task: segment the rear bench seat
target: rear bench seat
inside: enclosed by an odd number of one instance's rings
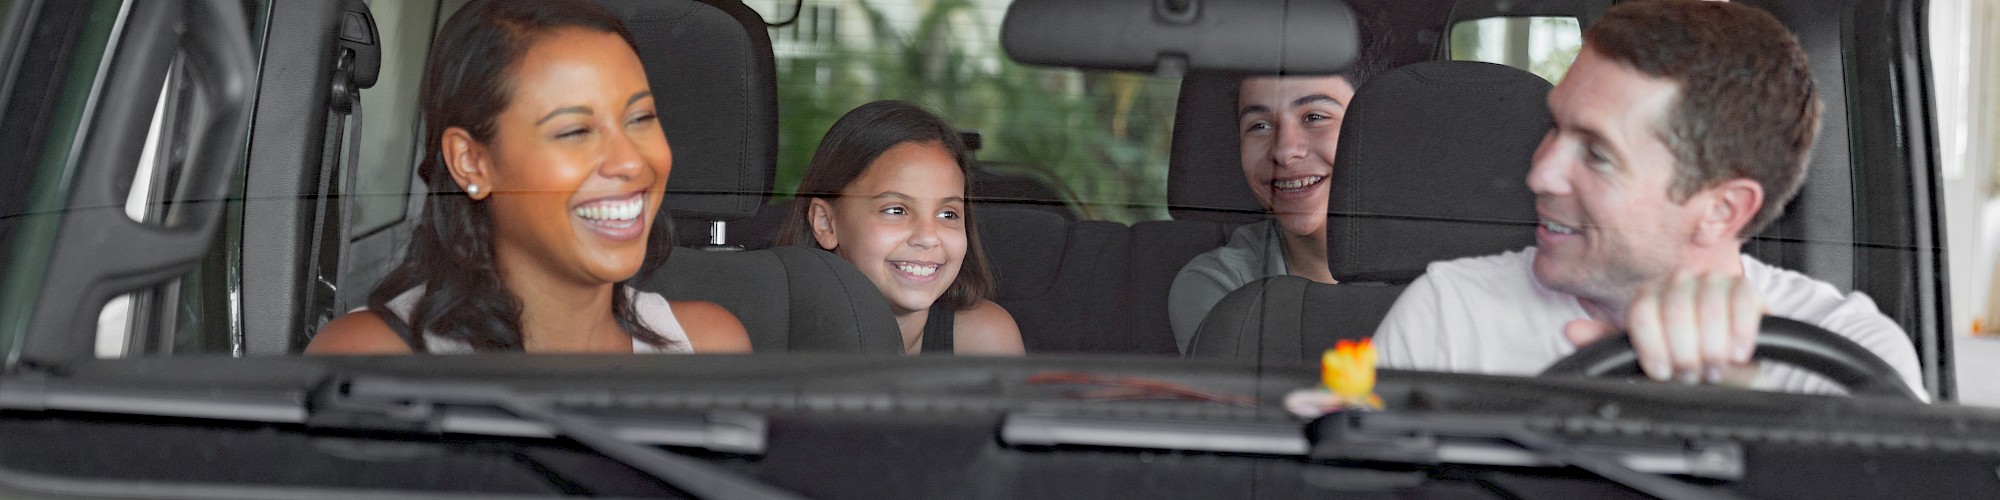
[[[1168,321],[1167,297],[1174,277],[1193,257],[1223,245],[1236,226],[1262,219],[1263,211],[1246,185],[1240,170],[1235,132],[1236,81],[1228,76],[1193,73],[1182,80],[1169,173],[1169,211],[1174,220],[1140,222],[1130,226],[1108,221],[1072,221],[1048,211],[974,201],[983,246],[996,275],[1000,304],[1016,318],[1029,353],[1060,352],[1122,353],[1173,356],[1180,355]]]
[[[1123,285],[1129,270],[1128,228],[1120,223],[1100,221],[1067,221],[1054,213],[1027,208],[975,207],[981,238],[999,290],[997,302],[1015,317],[1028,352],[1135,352],[1138,344],[1126,324],[1131,308]]]

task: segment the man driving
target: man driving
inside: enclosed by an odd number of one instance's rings
[[[1795,367],[1751,361],[1760,318],[1766,313],[1812,324],[1846,337],[1886,360],[1918,394],[1924,394],[1912,341],[1863,294],[1846,294],[1803,274],[1770,266],[1742,253],[1744,241],[1774,221],[1802,183],[1822,110],[1803,50],[1787,29],[1764,11],[1732,3],[1685,0],[1652,0],[1620,3],[1586,31],[1584,45],[1566,76],[1547,98],[1555,123],[1536,152],[1526,184],[1536,194],[1536,245],[1516,252],[1433,263],[1400,297],[1376,332],[1382,367],[1532,375],[1583,346],[1626,330],[1645,374],[1654,379],[1729,384],[1771,390],[1824,393],[1839,391],[1834,383]]]

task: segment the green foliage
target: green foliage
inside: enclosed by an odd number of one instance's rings
[[[913,25],[899,27],[881,7],[864,0],[851,0],[842,7],[859,9],[872,36],[838,38],[822,52],[779,55],[780,149],[777,185],[781,193],[794,191],[821,136],[844,113],[861,104],[882,99],[902,99],[929,107],[961,129],[980,130],[985,141],[979,159],[1007,163],[1005,172],[1050,180],[1071,195],[1085,217],[1125,222],[1164,218],[1165,178],[1178,81],[1135,75],[1034,68],[1017,65],[1000,53],[997,27],[980,24],[970,0],[932,0]]]
[[[1582,47],[1580,37],[1575,44],[1548,48],[1544,53],[1534,54],[1534,60],[1529,70],[1553,83],[1559,84]],[[1581,33],[1577,21],[1571,18],[1552,17],[1534,18],[1534,29],[1539,31]]]
[[[1546,33],[1556,40],[1555,46],[1539,47],[1522,46],[1504,47],[1526,50],[1527,60],[1525,66],[1518,66],[1553,83],[1559,83],[1581,48],[1580,29],[1575,19],[1564,17],[1532,17],[1524,24],[1515,25],[1512,29],[1526,29],[1536,33]],[[1527,44],[1531,32],[1508,32],[1510,26],[1501,21],[1514,18],[1489,18],[1480,20],[1459,22],[1452,28],[1450,36],[1450,58],[1454,60],[1481,60],[1478,51],[1482,45],[1482,33],[1489,31],[1501,32],[1505,43]],[[1510,64],[1501,59],[1487,62]]]

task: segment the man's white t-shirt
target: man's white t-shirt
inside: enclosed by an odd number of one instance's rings
[[[1402,293],[1373,336],[1383,368],[1521,375],[1533,375],[1576,350],[1562,333],[1567,322],[1589,317],[1575,296],[1543,287],[1533,276],[1532,263],[1536,249],[1532,246],[1519,251],[1434,263]],[[1924,394],[1915,350],[1909,338],[1862,293],[1842,294],[1832,286],[1799,273],[1770,266],[1744,254],[1741,259],[1746,279],[1759,288],[1773,315],[1812,324],[1847,337],[1887,361],[1919,395]],[[1764,362],[1753,388],[1812,393],[1844,393],[1837,384],[1797,367]]]

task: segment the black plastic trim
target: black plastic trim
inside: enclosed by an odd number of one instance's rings
[[[282,1],[271,4],[266,33],[286,34],[266,38],[245,185],[245,204],[242,221],[242,276],[256,278],[243,280],[240,308],[244,355],[280,355],[293,351],[292,344],[307,337],[297,328],[308,323],[308,302],[312,294],[311,237],[322,156],[325,145],[326,120],[307,118],[327,115],[343,3],[322,1]]]
[[[206,254],[219,223],[230,178],[242,152],[248,82],[253,79],[247,23],[239,5],[223,0],[190,2],[134,2],[122,14],[110,58],[77,143],[72,170],[75,180],[47,272],[62,279],[44,281],[20,355],[35,359],[67,359],[89,357],[94,353],[96,311],[113,296],[166,282],[192,268]],[[124,185],[136,167],[160,92],[159,87],[178,47],[188,62],[192,84],[202,88],[200,104],[191,107],[195,122],[204,125],[194,132],[173,213],[159,226],[137,223],[123,212]]]

